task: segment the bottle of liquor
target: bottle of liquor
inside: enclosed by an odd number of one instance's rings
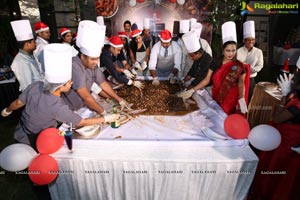
[[[119,128],[120,126],[120,122],[118,119],[113,122],[111,122],[111,127],[114,128]],[[115,104],[112,109],[112,114],[117,114],[117,105]]]

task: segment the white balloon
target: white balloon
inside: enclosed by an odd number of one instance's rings
[[[31,162],[33,158],[37,157],[37,152],[30,146],[25,144],[17,143],[18,144],[13,144],[8,146],[4,149],[2,151],[0,155],[0,166],[4,169],[8,171],[14,172],[23,170],[27,168]]]
[[[136,0],[129,0],[129,4],[131,7],[136,6],[137,2],[136,4]]]
[[[275,149],[280,145],[281,141],[281,136],[278,130],[275,128],[269,125],[258,125],[251,130],[248,137],[250,143],[256,148],[263,151],[271,151]]]

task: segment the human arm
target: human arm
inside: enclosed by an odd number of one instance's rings
[[[245,80],[246,74],[241,74],[243,75],[240,75],[238,83],[238,96],[239,94],[238,102],[240,107],[241,113],[245,113],[244,114],[248,112],[245,96]]]
[[[11,103],[8,107],[3,109],[1,113],[2,116],[5,117],[9,116],[12,112],[24,106],[25,104],[19,99],[17,99]]]
[[[253,67],[251,64],[251,73],[255,73],[261,71],[261,68],[262,70],[264,64],[263,55],[262,51],[259,49],[258,48],[257,55],[257,61]]]
[[[175,71],[177,71],[175,75],[174,70],[173,73],[175,76],[178,72],[179,71],[181,71],[182,54],[182,51],[180,47],[176,42],[172,42],[174,53],[175,51],[174,56],[174,68],[172,68],[177,70]]]
[[[213,70],[209,68],[207,74],[204,79],[197,84],[194,88],[195,91],[199,90],[203,88],[209,84],[213,73]]]
[[[81,97],[84,102],[90,109],[95,111],[99,114],[102,114],[105,110],[98,104],[94,98],[90,93],[86,87],[81,87],[83,88],[78,88],[76,91],[80,97]]]

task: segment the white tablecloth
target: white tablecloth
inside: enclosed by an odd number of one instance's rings
[[[70,153],[65,146],[53,155],[59,164],[60,174],[55,182],[49,186],[52,199],[71,199],[136,200],[174,200],[213,199],[245,199],[254,176],[258,159],[249,147],[247,140],[233,140],[229,138],[222,140],[207,138],[201,132],[201,127],[196,128],[191,126],[193,120],[189,123],[190,129],[184,131],[179,122],[180,117],[173,119],[173,123],[165,123],[164,126],[155,121],[155,116],[143,119],[147,116],[143,116],[117,129],[105,129],[93,140],[73,140],[74,153]],[[189,117],[195,115],[195,112],[181,118],[188,124]],[[222,119],[222,113],[218,114],[219,109],[215,109],[216,113],[210,117],[213,122],[215,114]],[[117,135],[122,135],[121,139],[113,139]],[[139,120],[149,123],[139,124]],[[143,125],[148,128],[145,131]],[[152,127],[152,135],[149,128]],[[168,117],[164,119],[168,121]]]
[[[277,65],[283,65],[285,64],[285,60],[288,58],[290,59],[289,61],[289,65],[296,65],[298,59],[300,55],[300,48],[292,48],[287,50],[282,48],[283,47],[275,47],[274,45],[273,50],[273,63]]]

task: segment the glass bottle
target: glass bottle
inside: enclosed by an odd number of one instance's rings
[[[118,119],[113,122],[111,122],[111,127],[114,128],[119,128],[120,126],[120,122]],[[112,109],[112,114],[117,114],[117,105],[115,104]]]

